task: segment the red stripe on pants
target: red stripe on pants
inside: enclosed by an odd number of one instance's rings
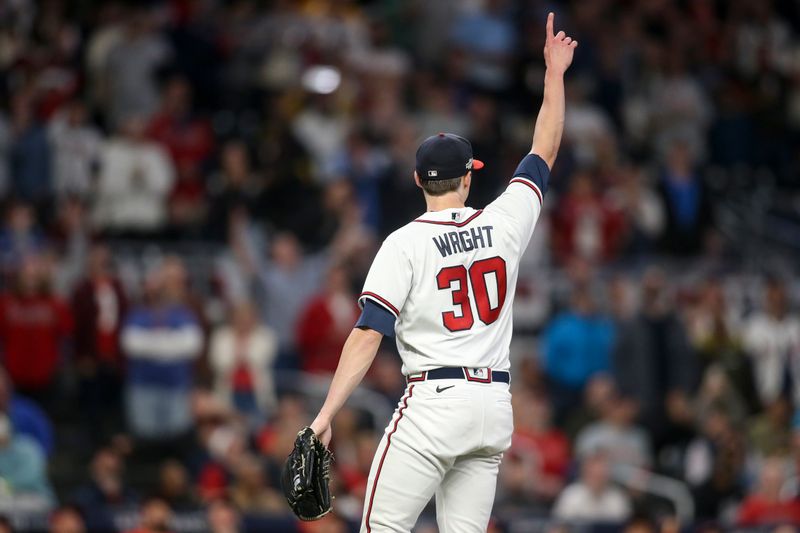
[[[381,470],[391,443],[391,437],[396,432],[400,419],[402,419],[404,411],[408,406],[408,400],[413,394],[414,385],[410,385],[407,395],[403,401],[403,405],[398,411],[398,417],[395,422],[394,426],[387,436],[387,443],[378,466],[370,497],[367,511],[365,519],[367,533],[371,533],[371,527],[369,522],[373,504],[377,485],[380,477]]]

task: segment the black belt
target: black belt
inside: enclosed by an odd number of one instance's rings
[[[485,368],[447,367],[443,367],[427,371],[408,375],[407,382],[410,383],[429,380],[452,379],[465,379],[472,382],[485,383],[499,382],[506,383],[510,383],[510,373],[506,371],[497,371]]]

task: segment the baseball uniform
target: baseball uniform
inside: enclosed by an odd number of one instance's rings
[[[511,440],[513,426],[509,380],[509,347],[512,334],[512,310],[520,258],[528,243],[540,213],[550,171],[540,156],[529,154],[521,162],[505,191],[482,211],[467,207],[427,212],[390,235],[382,245],[372,265],[359,300],[363,310],[357,326],[373,328],[386,335],[394,335],[408,385],[378,447],[369,476],[361,532],[409,532],[431,497],[435,495],[438,526],[442,533],[485,531],[490,517],[500,461]],[[472,154],[468,141],[455,135],[443,134],[426,139],[419,151],[424,151],[427,143],[433,155],[417,153],[417,171],[421,179],[442,179],[483,166]]]

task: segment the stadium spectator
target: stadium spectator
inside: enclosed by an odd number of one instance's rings
[[[301,246],[296,237],[288,232],[276,235],[271,245],[269,261],[264,264],[257,277],[263,296],[263,316],[266,322],[278,334],[279,344],[279,357],[276,363],[279,368],[297,368],[298,364],[294,334],[298,318],[304,307],[320,286],[323,275],[329,264],[328,254],[322,253],[312,256],[304,256]]]
[[[61,506],[52,512],[49,518],[49,533],[85,533],[87,530],[85,521],[79,509],[72,506]]]
[[[12,96],[10,121],[11,141],[9,152],[9,164],[11,188],[18,198],[40,205],[49,200],[52,193],[51,157],[52,155],[45,127],[36,119],[30,94],[20,92]]]
[[[653,145],[657,152],[662,154],[673,150],[675,139],[680,139],[685,148],[690,148],[695,159],[706,154],[706,132],[714,111],[706,93],[696,78],[690,75],[688,66],[683,54],[668,54],[660,64],[660,83],[651,85],[649,98],[651,114],[650,119],[654,131]]]
[[[581,430],[607,415],[608,411],[617,399],[617,393],[613,379],[608,374],[600,373],[594,375],[587,383],[583,395],[582,403],[573,407],[568,411],[563,427],[572,444]]]
[[[589,425],[578,434],[574,447],[576,456],[584,458],[600,452],[606,455],[614,473],[625,474],[625,467],[648,468],[653,464],[653,453],[649,436],[644,429],[635,425],[638,412],[636,401],[628,397],[619,396],[609,408],[605,416],[598,421]]]
[[[727,375],[720,366],[709,366],[704,375],[697,394],[693,401],[692,408],[695,420],[704,420],[709,411],[716,409],[723,410],[734,425],[740,427],[744,424],[748,411],[744,401],[728,380]]]
[[[5,279],[16,274],[22,261],[25,256],[39,254],[44,250],[46,243],[45,237],[37,226],[36,215],[30,204],[22,202],[12,202],[7,208],[4,214],[4,224],[0,232],[0,271]]]
[[[195,441],[192,452],[188,454],[187,464],[195,484],[195,493],[205,503],[226,495],[231,475],[229,463],[228,450],[233,450],[235,454],[243,454],[241,432],[232,428],[235,424],[240,423],[238,415],[220,403],[212,392],[200,389],[195,392],[193,399],[193,412],[196,425],[194,433]]]
[[[350,135],[342,153],[337,155],[332,165],[332,172],[341,179],[346,179],[352,184],[361,213],[362,218],[366,225],[376,231],[381,227],[380,206],[380,189],[390,165],[390,158],[384,149],[375,148],[368,140],[364,132],[357,132]]]
[[[6,415],[10,420],[15,433],[29,437],[39,444],[47,456],[54,452],[55,442],[55,437],[52,423],[43,410],[33,401],[14,393],[13,386],[7,373],[4,369],[0,367],[0,412]]]
[[[666,224],[662,239],[662,248],[669,253],[678,255],[697,254],[703,250],[713,219],[713,210],[709,198],[709,193],[703,180],[699,174],[688,143],[682,140],[676,140],[670,144],[659,184],[659,192],[666,216]]]
[[[792,435],[790,424],[792,416],[792,407],[788,399],[780,396],[765,406],[763,410],[748,423],[748,442],[750,446],[751,453],[761,458],[786,455],[791,451]]]
[[[640,255],[652,253],[664,228],[665,222],[665,215],[661,201],[646,176],[643,169],[633,164],[627,164],[618,170],[618,182],[609,190],[607,199],[612,212],[619,212],[625,221],[624,246],[621,252],[627,255]]]
[[[745,527],[750,526],[775,526],[783,524],[800,524],[800,500],[786,498],[781,496],[781,490],[786,479],[784,463],[779,459],[770,459],[762,465],[757,486],[754,489],[742,503],[738,510],[737,517],[737,525]]]
[[[632,502],[626,493],[612,484],[610,479],[611,465],[608,458],[601,452],[590,455],[583,459],[581,467],[581,474],[579,480],[567,486],[555,503],[553,511],[555,517],[572,522],[593,522],[621,524],[632,515]]]
[[[576,257],[592,261],[606,261],[614,259],[620,251],[625,222],[621,212],[608,199],[597,192],[594,184],[595,180],[588,169],[577,170],[571,179],[568,191],[560,200],[554,215],[553,226],[553,245],[557,257],[563,264]]]
[[[165,500],[157,497],[150,497],[143,502],[140,507],[138,526],[126,533],[168,533],[173,530],[171,526],[173,515],[173,511]]]
[[[651,432],[657,448],[671,439],[670,432],[674,425],[684,423],[674,418],[678,415],[686,415],[685,410],[679,414],[672,408],[689,405],[688,394],[696,384],[696,360],[688,340],[684,326],[676,315],[669,296],[664,273],[653,267],[644,274],[642,280],[641,309],[634,317],[620,321],[617,326],[618,333],[613,354],[613,374],[621,393],[634,399],[638,405],[642,420]]]
[[[71,336],[73,328],[73,318],[67,304],[51,292],[51,279],[43,256],[29,256],[24,259],[14,282],[12,290],[0,297],[0,344],[3,350],[5,367],[16,389],[22,394],[36,400],[47,409],[53,407],[55,378],[62,361],[63,342]]]
[[[56,206],[55,217],[51,224],[55,226],[50,237],[51,241],[46,251],[49,267],[53,274],[53,285],[55,292],[66,297],[72,294],[79,281],[86,275],[87,259],[93,236],[93,232],[88,217],[87,205],[79,198],[72,196],[67,196],[62,198]]]
[[[313,180],[313,164],[308,153],[290,125],[294,111],[291,97],[286,96],[268,101],[274,111],[273,120],[267,122],[263,136],[256,147],[264,180],[264,192],[259,206],[261,215],[279,231],[288,231],[294,233],[305,247],[319,243],[320,223],[320,187]]]
[[[111,448],[100,448],[94,455],[89,466],[89,479],[75,490],[71,499],[85,514],[102,513],[114,508],[122,508],[137,502],[137,495],[127,483],[124,477],[125,465],[123,459],[118,452]]]
[[[170,60],[172,53],[169,43],[156,29],[156,17],[152,9],[147,7],[134,7],[126,11],[119,32],[111,36],[110,43],[103,43],[107,48],[102,73],[106,99],[106,119],[112,127],[116,127],[132,117],[147,117],[156,111],[159,99],[157,80],[158,70],[164,67]]]
[[[147,127],[147,136],[153,141],[164,147],[170,155],[178,178],[171,191],[169,203],[171,223],[179,229],[199,229],[205,221],[208,208],[205,185],[202,179],[204,167],[214,148],[213,133],[208,122],[193,115],[192,106],[192,90],[187,79],[175,75],[167,81],[163,90],[161,108],[151,119]]]
[[[800,319],[791,309],[785,284],[776,279],[770,279],[764,285],[762,310],[749,317],[744,325],[744,344],[753,362],[753,370],[758,396],[762,404],[766,405],[772,402],[781,394],[788,393],[796,406],[800,401],[800,375],[796,375],[797,367],[790,362],[792,355],[800,345]]]
[[[401,397],[406,385],[406,381],[402,373],[402,363],[396,353],[390,348],[388,349],[380,349],[377,354],[372,366],[366,377],[367,383],[370,388],[384,397],[388,406],[392,406],[395,402],[397,398]]]
[[[697,303],[687,308],[687,330],[691,342],[697,354],[700,365],[704,370],[710,365],[716,365],[721,368],[735,390],[746,402],[748,410],[755,407],[758,401],[754,387],[751,361],[745,352],[743,345],[743,322],[737,305],[726,297],[725,289],[719,279],[709,278],[700,286]]]
[[[234,480],[230,488],[230,493],[232,501],[241,511],[255,514],[264,513],[279,513],[285,511],[285,500],[276,489],[270,486],[266,478],[263,464],[257,458],[250,456],[243,456],[234,463]]]
[[[562,432],[551,425],[550,405],[547,397],[524,389],[516,389],[512,397],[514,409],[514,431],[511,448],[506,453],[524,465],[526,497],[540,502],[551,503],[564,487],[567,477],[570,461],[570,449],[568,440]]]
[[[276,402],[275,389],[272,374],[272,365],[277,354],[278,343],[276,334],[269,328],[260,323],[255,307],[249,302],[241,302],[233,305],[230,324],[218,327],[212,334],[209,349],[209,362],[214,375],[214,386],[215,394],[223,404],[251,417],[255,420],[261,419],[275,408]]]
[[[305,152],[309,154],[312,164],[311,169],[314,179],[318,182],[323,182],[331,178],[335,159],[345,148],[350,127],[350,121],[344,116],[331,95],[311,95],[302,110],[292,118],[290,125],[293,136],[302,146]],[[326,133],[320,135],[321,130]]]
[[[373,458],[374,452],[380,440],[372,431],[356,428],[348,439],[350,445],[348,454],[344,446],[337,446],[337,456],[342,458],[336,468],[338,480],[342,487],[342,491],[346,493],[351,501],[355,503],[363,501],[367,492],[369,474]],[[338,443],[343,443],[341,438]]]
[[[344,266],[334,265],[328,271],[325,278],[325,286],[322,292],[311,299],[299,316],[297,326],[297,344],[302,368],[305,372],[334,374],[342,347],[358,318],[359,312],[355,296],[351,290],[348,273]]]
[[[43,450],[36,441],[25,435],[15,433],[10,419],[4,414],[0,414],[0,477],[4,482],[13,498],[19,498],[19,504],[26,499],[32,499],[31,503],[34,508],[46,509],[54,502],[54,495],[47,476],[47,460]]]
[[[94,202],[93,221],[98,229],[115,234],[133,234],[152,233],[163,229],[168,220],[167,205],[168,195],[175,181],[175,171],[171,161],[163,148],[145,138],[145,125],[141,117],[134,116],[121,123],[118,133],[105,144],[101,157],[101,162]]]
[[[688,444],[684,456],[684,468],[683,477],[691,487],[696,507],[696,516],[700,519],[712,519],[717,516],[724,501],[738,494],[745,458],[745,443],[741,430],[733,425],[723,409],[715,408],[706,413],[705,419],[699,421],[699,435]]]
[[[227,242],[230,236],[231,217],[236,213],[242,211],[247,214],[249,218],[261,217],[258,208],[264,186],[263,177],[256,173],[252,167],[247,145],[242,140],[232,140],[225,143],[220,151],[220,170],[209,178],[209,208],[208,225],[209,237],[220,243]]]
[[[75,288],[72,298],[72,310],[75,320],[74,357],[79,377],[79,401],[88,426],[101,438],[116,426],[115,418],[120,406],[123,361],[119,341],[123,318],[127,315],[128,301],[121,282],[115,273],[110,250],[106,244],[96,243],[89,251],[86,276]]]
[[[191,428],[192,420],[190,405],[191,388],[194,382],[193,362],[200,354],[203,342],[203,334],[197,316],[187,304],[186,293],[186,273],[181,259],[169,256],[148,279],[146,299],[141,306],[133,308],[125,320],[121,333],[121,342],[128,361],[126,380],[126,411],[129,427],[137,438],[168,441],[184,434]]]
[[[177,512],[196,509],[199,505],[198,500],[194,497],[189,481],[189,475],[185,466],[175,459],[168,459],[161,464],[159,471],[159,485],[157,491],[158,496],[166,502],[171,508]]]
[[[210,502],[208,506],[207,520],[210,533],[239,533],[242,529],[242,522],[240,514],[237,508],[230,502],[227,499],[219,498]]]
[[[566,82],[565,90],[567,102],[565,112],[565,140],[570,146],[578,163],[588,168],[600,164],[602,145],[609,139],[614,139],[614,131],[612,122],[606,111],[589,98],[588,84],[585,80],[575,79]]]
[[[472,83],[483,89],[501,92],[511,84],[510,74],[513,52],[517,37],[510,4],[504,0],[493,0],[470,10],[466,9],[455,19],[450,31],[452,46],[463,53],[465,64],[464,71],[468,77],[463,81]]]
[[[569,309],[556,317],[545,329],[542,339],[543,366],[548,379],[556,411],[556,415],[559,420],[566,414],[566,410],[576,404],[587,381],[595,374],[608,371],[611,363],[611,352],[615,335],[613,323],[597,310],[589,288],[576,285],[571,296]]]
[[[307,419],[309,415],[305,408],[303,396],[284,394],[279,400],[278,408],[274,416],[261,428],[256,436],[257,449],[263,457],[275,464],[281,464],[292,448],[296,433],[296,428],[308,423]]]
[[[162,91],[161,106],[158,112],[151,118],[147,127],[147,137],[166,148],[176,169],[179,181],[185,179],[190,175],[200,174],[202,167],[210,156],[214,148],[214,140],[210,125],[204,120],[193,115],[192,88],[187,79],[180,76],[173,76],[166,82]]]
[[[88,111],[85,104],[78,99],[66,104],[63,108],[51,121],[48,126],[48,135],[52,148],[52,172],[55,193],[60,196],[75,196],[81,198],[88,198],[93,188],[104,139],[101,132],[89,122]]]

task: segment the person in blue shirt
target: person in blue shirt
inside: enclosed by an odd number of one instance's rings
[[[121,332],[121,344],[127,358],[126,391],[126,411],[129,428],[135,437],[148,440],[168,441],[182,436],[190,430],[193,422],[190,404],[191,393],[194,382],[194,361],[199,357],[203,342],[203,334],[199,319],[186,301],[186,273],[182,262],[176,257],[169,257],[147,280],[147,296],[145,304],[131,310],[125,320]]]
[[[14,393],[12,384],[5,370],[0,366],[0,413],[5,413],[10,420],[14,431],[20,435],[25,435],[37,442],[48,457],[53,452],[55,442],[52,424],[46,414],[34,401]]]
[[[15,433],[10,420],[6,415],[0,414],[0,478],[7,489],[15,496],[37,496],[44,507],[54,502],[54,495],[47,476],[47,461],[43,451],[36,441],[25,435]]]
[[[557,418],[562,419],[567,409],[579,403],[582,391],[589,379],[595,374],[609,371],[614,338],[614,323],[607,317],[596,311],[589,289],[585,287],[578,287],[573,292],[569,308],[556,316],[544,331],[542,342],[543,367],[553,400]]]

